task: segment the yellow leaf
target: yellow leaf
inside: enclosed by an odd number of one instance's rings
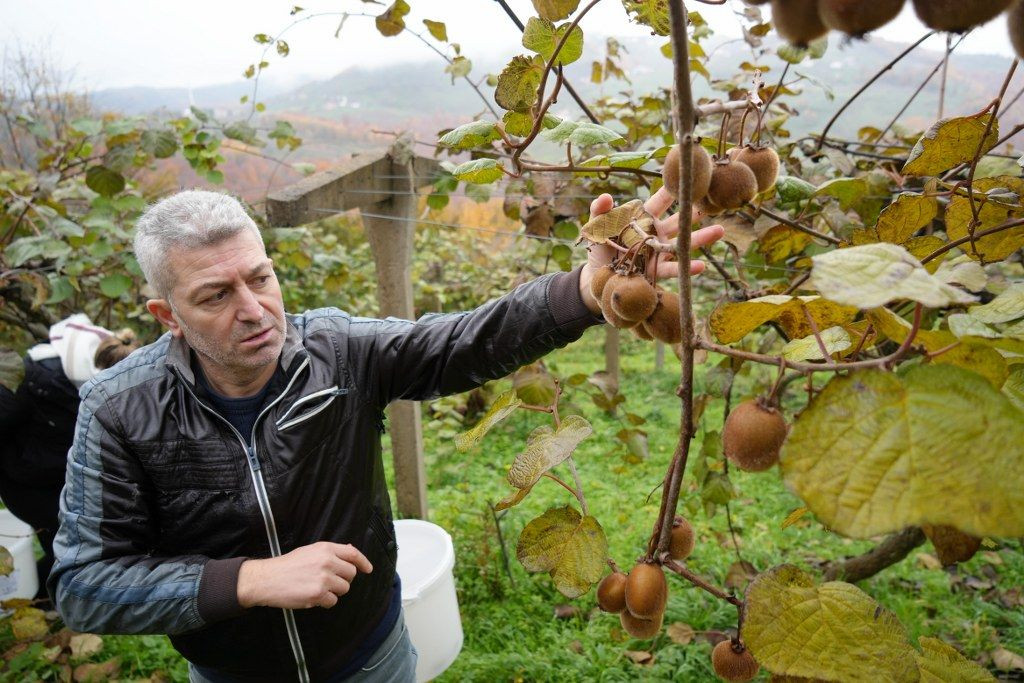
[[[912,237],[919,229],[927,225],[938,215],[938,204],[936,198],[906,193],[899,196],[897,200],[884,209],[879,216],[876,229],[879,240],[896,244],[902,244]]]
[[[1024,217],[1024,208],[986,197],[986,192],[1002,187],[1019,196],[1024,196],[1024,179],[1005,176],[980,179],[974,181],[975,200],[979,207],[979,224],[975,229],[976,233],[998,226],[1008,220]],[[972,258],[990,262],[1002,260],[1024,246],[1024,226],[1019,226],[975,240],[974,249],[969,241],[959,247]],[[950,201],[945,213],[946,231],[950,241],[967,237],[973,217],[969,198],[956,194]]]
[[[925,133],[912,150],[902,171],[903,175],[935,176],[961,163],[972,161],[980,147],[982,153],[989,151],[999,139],[998,130],[998,120],[993,120],[990,111],[979,115],[944,119],[937,122]],[[991,124],[987,137],[984,135],[991,119]]]
[[[790,256],[801,252],[812,242],[811,237],[805,233],[780,224],[769,229],[759,241],[759,252],[763,254],[767,263],[777,263],[784,260]]]
[[[1024,533],[1024,422],[1009,401],[980,376],[960,368],[927,365],[914,367],[901,376],[877,370],[855,372],[847,377],[835,377],[796,420],[783,447],[780,463],[785,482],[826,526],[846,536],[864,538],[922,524],[949,525],[976,536],[1018,536]]]
[[[476,446],[479,442],[493,426],[511,414],[523,402],[517,396],[515,390],[511,390],[499,396],[492,404],[488,411],[474,427],[467,431],[459,434],[455,438],[456,449],[461,452],[465,452]]]
[[[850,336],[842,326],[833,326],[819,332],[818,338],[812,335],[788,342],[782,349],[782,355],[788,360],[799,362],[809,360],[828,360],[822,355],[821,346],[823,344],[831,359],[835,354],[849,349],[852,345]]]
[[[817,296],[796,297],[785,295],[769,295],[744,302],[728,303],[718,307],[712,314],[709,320],[710,327],[720,342],[728,344],[737,341],[764,323],[775,320],[781,325],[790,338],[805,337],[813,333],[807,320],[807,312],[811,315],[819,329],[823,329],[852,322],[858,310],[851,306],[844,306]]]
[[[981,683],[995,680],[989,672],[974,662],[967,659],[951,646],[940,640],[928,637],[923,637],[918,640],[923,652],[914,654],[919,670],[921,683],[945,683],[949,681],[956,681],[960,683]]]
[[[517,546],[517,557],[527,571],[534,572],[548,571],[556,587],[566,597],[575,598],[585,593],[602,578],[605,571],[608,546],[604,532],[597,520],[590,516],[583,517],[574,509],[568,506],[552,508],[526,525],[521,534]]]
[[[908,641],[906,631],[896,617],[855,586],[840,581],[816,585],[809,575],[792,565],[781,565],[761,574],[751,584],[746,595],[746,615],[742,631],[743,640],[759,663],[771,673],[835,681],[916,681],[918,676],[914,656],[915,651]]]
[[[807,507],[798,507],[789,514],[781,524],[781,528],[785,529],[794,524],[804,516],[809,511]]]
[[[10,620],[12,633],[16,640],[37,640],[46,636],[50,630],[45,618],[45,613],[40,609],[29,607],[24,607],[15,611]]]
[[[579,443],[594,431],[588,421],[579,415],[569,415],[562,420],[557,430],[553,431],[546,425],[537,428],[529,435],[525,449],[522,453],[518,454],[508,472],[507,478],[510,484],[518,488],[532,487],[544,473],[570,457]]]

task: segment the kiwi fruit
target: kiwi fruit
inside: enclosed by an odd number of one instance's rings
[[[669,550],[670,557],[675,560],[685,560],[692,552],[695,545],[695,537],[693,528],[689,521],[681,516],[676,516],[672,526]]]
[[[820,18],[826,27],[856,37],[860,37],[888,23],[899,15],[906,0],[871,0],[867,3],[863,0],[819,0],[818,9]]]
[[[623,627],[633,638],[648,639],[652,638],[660,632],[663,622],[663,613],[657,614],[653,619],[644,619],[636,617],[630,614],[628,610],[623,610],[620,614],[620,622]]]
[[[625,587],[627,579],[626,574],[617,571],[609,574],[601,581],[598,587],[597,592],[598,605],[603,611],[611,613],[621,613],[625,608]]]
[[[980,548],[981,539],[962,532],[954,527],[942,525],[922,525],[921,528],[935,549],[939,559],[943,566],[947,566],[970,560]]]
[[[610,277],[603,288],[600,303],[603,315],[606,321],[614,327],[621,329],[626,329],[631,328],[638,324],[636,321],[628,321],[618,316],[613,309],[611,301],[611,297],[619,283],[625,281],[625,276],[616,273]]]
[[[638,322],[646,318],[653,313],[658,303],[657,292],[644,276],[635,272],[616,282],[610,298],[611,307],[615,314],[624,320]]]
[[[627,609],[632,616],[642,619],[653,619],[664,612],[667,601],[668,591],[667,582],[661,567],[655,564],[639,563],[628,574],[625,589],[625,601]]]
[[[682,338],[682,334],[680,322],[680,300],[677,293],[666,290],[659,290],[659,303],[652,313],[642,324],[648,334],[659,341],[670,345],[679,343]]]
[[[772,14],[772,20],[779,35],[797,47],[806,47],[811,42],[823,36],[828,32],[828,28],[823,24],[818,12],[818,0],[771,0]]]
[[[692,201],[696,202],[707,195],[708,190],[711,180],[712,166],[713,166],[711,157],[703,146],[694,141],[692,149],[693,160],[692,171]],[[680,153],[678,144],[671,148],[665,159],[662,171],[664,186],[674,199],[678,199]]]
[[[727,640],[717,643],[712,652],[712,662],[714,671],[719,678],[731,682],[744,682],[753,680],[759,671],[760,666],[746,647],[738,641]]]
[[[615,273],[611,265],[604,265],[593,274],[590,284],[590,290],[595,299],[601,300],[603,290],[608,281]]]
[[[928,27],[939,31],[962,32],[975,26],[986,23],[1011,6],[1012,0],[913,0],[914,9],[920,20]]]
[[[1016,2],[1007,13],[1007,21],[1011,43],[1018,57],[1024,59],[1024,2]]]
[[[705,217],[713,217],[722,214],[725,210],[714,203],[707,197],[705,197],[696,203],[697,210]]]
[[[777,179],[780,166],[780,159],[775,150],[769,146],[745,146],[736,154],[735,161],[746,165],[752,170],[757,182],[757,193],[762,193],[773,187]]]
[[[722,438],[725,455],[742,470],[754,472],[767,470],[778,462],[780,450],[787,434],[787,425],[782,415],[777,409],[757,400],[749,400],[740,404],[731,412],[724,425]]]
[[[753,199],[758,193],[758,183],[757,178],[751,168],[744,163],[730,161],[726,158],[715,161],[708,196],[711,203],[723,209],[737,209]]]
[[[642,323],[634,326],[630,328],[633,333],[640,339],[646,341],[654,341],[655,339],[647,329],[645,325]]]

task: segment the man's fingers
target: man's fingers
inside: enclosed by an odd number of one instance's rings
[[[724,236],[724,227],[716,224],[702,228],[692,233],[691,238],[691,244],[693,249],[709,246]]]
[[[330,591],[325,591],[320,597],[317,603],[320,607],[329,609],[337,604],[339,598],[336,594]]]
[[[336,544],[335,554],[341,559],[354,565],[360,571],[367,573],[372,572],[372,566],[368,559],[357,549],[353,546],[348,544]]]
[[[591,216],[596,216],[610,211],[614,205],[614,198],[609,194],[605,193],[600,195],[592,201],[590,210]]]
[[[327,580],[327,587],[330,592],[338,596],[344,596],[350,589],[350,581],[334,575],[330,575]]]
[[[679,213],[676,213],[671,216],[663,220],[655,220],[655,227],[660,240],[665,241],[673,237],[678,233],[679,227]],[[691,224],[699,220],[702,214],[694,205],[691,214],[692,217]]]
[[[676,262],[665,262],[659,261],[656,274],[656,279],[661,279],[678,278],[679,264]],[[692,260],[690,267],[690,275],[697,275],[701,273],[705,270],[705,262],[698,260]]]
[[[644,203],[645,210],[653,216],[657,217],[664,213],[672,204],[675,201],[663,185],[661,188]]]

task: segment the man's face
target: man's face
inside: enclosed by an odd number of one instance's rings
[[[284,343],[285,323],[283,302],[278,281],[261,240],[248,229],[217,244],[190,250],[173,250],[167,255],[174,282],[170,297],[171,321],[163,320],[176,336],[183,336],[207,367],[212,362],[214,370],[243,382],[278,360]]]

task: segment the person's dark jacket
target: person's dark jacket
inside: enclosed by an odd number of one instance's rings
[[[264,410],[250,435],[240,435],[197,396],[187,345],[167,335],[86,384],[61,503],[61,527],[55,547],[58,561],[47,583],[58,610],[71,630],[99,633],[168,633],[180,654],[200,666],[254,680],[295,680],[304,666],[315,682],[338,670],[387,609],[394,579],[396,548],[380,446],[384,407],[394,399],[423,399],[464,391],[510,372],[580,337],[588,326],[602,322],[582,304],[577,272],[544,276],[468,313],[428,315],[416,321],[357,318],[332,308],[290,316],[281,362],[287,386]],[[350,543],[367,555],[375,570],[358,576],[333,609],[240,608],[236,593],[238,570],[245,558],[268,558],[319,541]]]
[[[15,393],[5,392],[0,402],[0,473],[4,486],[60,487],[63,481],[80,399],[77,388],[65,377],[60,358],[54,357],[36,361],[26,356],[24,360],[25,374]]]

